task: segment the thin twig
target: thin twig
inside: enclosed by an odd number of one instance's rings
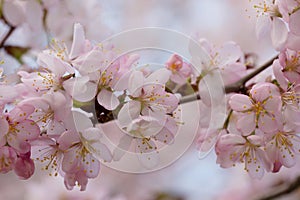
[[[268,68],[268,67],[272,65],[273,61],[278,58],[278,55],[271,59],[263,65],[247,75],[236,82],[225,87],[225,93],[237,92],[242,90],[244,87],[246,82],[248,81],[257,75],[261,72]],[[200,97],[198,93],[196,91],[196,93],[189,95],[185,96],[181,98],[179,103],[182,104],[198,100],[200,100]]]
[[[275,188],[274,193],[270,194],[272,195],[266,196],[265,197],[258,199],[261,200],[272,200],[279,197],[289,194],[300,188],[300,177],[297,177],[296,179],[285,188],[281,190],[278,190],[278,188]]]
[[[1,19],[2,19],[5,24],[9,27],[9,29],[6,34],[3,38],[0,44],[0,48],[3,48],[5,43],[7,40],[9,38],[16,28],[16,27],[11,24],[10,25],[10,21],[9,23],[6,18],[2,15]]]
[[[3,48],[5,43],[12,33],[14,32],[15,28],[16,27],[9,27],[9,30],[6,34],[2,40],[0,44],[0,48]]]

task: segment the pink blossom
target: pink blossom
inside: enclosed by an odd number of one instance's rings
[[[289,82],[287,78],[284,75],[283,69],[279,62],[279,60],[275,60],[273,64],[273,70],[275,77],[279,84],[281,88],[281,98],[283,105],[282,111],[283,113],[283,118],[285,118],[281,120],[285,123],[285,125],[290,127],[294,129],[300,126],[299,122],[300,110],[299,104],[300,92],[300,85],[294,84]]]
[[[98,175],[100,167],[100,163],[83,144],[80,139],[79,134],[69,131],[67,131],[58,139],[59,147],[64,153],[62,164],[62,171],[66,172],[65,179],[65,184],[68,189],[72,189],[75,185],[75,181],[81,186],[81,190],[85,190],[88,178],[94,178]]]
[[[279,64],[280,64],[282,69],[281,70],[290,83],[295,84],[295,85],[300,84],[300,51],[287,50],[282,52],[281,52],[279,56]]]
[[[0,173],[6,173],[12,170],[14,167],[17,157],[17,155],[14,149],[10,147],[6,146],[2,146],[1,148],[0,146]]]
[[[173,118],[169,117],[162,121],[160,121],[155,118],[147,116],[140,116],[135,119],[124,128],[127,134],[123,136],[120,140],[118,147],[114,152],[114,160],[118,160],[126,153],[122,150],[128,150],[132,144],[134,148],[139,160],[144,167],[151,169],[157,165],[159,161],[159,143],[169,145],[171,145],[174,141],[175,136],[178,129],[178,126],[176,122]]]
[[[272,165],[263,149],[264,145],[263,138],[257,135],[251,135],[246,137],[236,134],[229,133],[224,135],[220,137],[216,145],[217,163],[222,167],[226,168],[230,167],[235,166],[236,163],[244,163],[245,166],[244,169],[252,178],[257,178],[259,179],[263,177],[265,171],[269,172],[272,168]]]
[[[202,71],[200,76],[205,77],[206,74],[213,73],[214,70],[219,69],[223,79],[225,85],[233,83],[240,79],[240,78],[246,74],[246,68],[243,62],[243,53],[240,47],[236,43],[232,42],[227,42],[220,46],[215,46],[205,39],[201,39],[200,44],[205,52],[203,53],[204,58],[201,58],[203,64],[201,68]]]
[[[281,113],[281,103],[280,95],[278,89],[275,85],[268,83],[264,83],[262,84],[258,84],[253,87],[250,92],[250,96],[245,95],[241,94],[236,94],[231,97],[229,101],[230,107],[240,115],[240,116],[237,122],[237,129],[241,131],[244,135],[248,135],[252,133],[257,126],[260,129],[265,132],[272,132],[277,130],[277,124],[276,119],[278,120]]]
[[[72,102],[71,98],[58,91],[56,92],[52,91],[46,94],[45,94],[40,97],[34,97],[28,98],[20,102],[19,105],[30,105],[35,107],[34,113],[30,114],[29,118],[37,123],[41,129],[41,131],[45,131],[49,135],[59,135],[64,132],[66,128],[64,122],[69,118],[71,114]]]
[[[267,139],[268,141],[266,145],[266,151],[271,161],[273,162],[277,169],[276,171],[278,171],[282,165],[289,168],[295,165],[296,163],[296,156],[299,154],[300,150],[300,138],[294,130],[288,129],[287,128],[289,127],[285,127],[281,123],[278,130],[272,133],[267,135]]]
[[[67,189],[72,189],[75,185],[76,181],[80,186],[81,190],[85,190],[87,183],[88,179],[97,177],[100,169],[100,165],[99,158],[105,162],[109,162],[113,159],[110,151],[105,144],[101,143],[101,138],[103,134],[101,130],[97,128],[93,128],[90,120],[83,114],[77,112],[73,112],[75,122],[78,126],[74,130],[70,129],[62,134],[57,140],[59,150],[63,152],[63,156],[61,165],[61,169],[64,173],[65,183]]]
[[[284,5],[283,1],[279,1],[263,0],[265,1],[258,0],[254,6],[254,8],[258,10],[257,11],[259,14],[257,21],[256,28],[256,34],[259,39],[267,33],[271,33],[271,37],[272,43],[276,50],[281,50],[285,47],[288,36],[288,30],[286,22],[282,19],[282,15],[286,19],[288,15],[288,11],[284,9]]]
[[[173,54],[166,63],[165,66],[166,64],[167,69],[169,69],[172,73],[170,77],[170,79],[174,82],[178,84],[184,84],[191,74],[192,72],[191,65],[183,61],[182,57],[178,56],[180,55]]]
[[[118,115],[118,119],[121,124],[128,124],[127,121],[136,118],[141,113],[144,115],[158,116],[163,116],[164,114],[173,112],[177,108],[178,104],[178,98],[173,94],[166,92],[164,85],[169,78],[171,72],[165,69],[161,69],[154,72],[145,78],[142,72],[138,71],[133,72],[129,80],[129,86],[128,88],[129,96],[131,100],[122,107]],[[121,121],[125,121],[124,123]]]
[[[21,76],[21,80],[30,90],[31,88],[32,92],[36,92],[39,94],[43,94],[49,91],[59,91],[64,90],[63,83],[69,78],[73,76],[71,75],[75,72],[69,64],[56,57],[45,52],[42,53],[38,55],[38,63],[45,68],[45,71],[35,72],[28,73],[28,72],[24,71],[20,71],[17,73]]]
[[[1,129],[1,138],[0,140],[3,146],[7,142],[9,146],[13,147],[18,153],[24,154],[30,151],[31,146],[30,142],[36,139],[40,135],[40,130],[36,123],[32,120],[28,119],[30,114],[34,111],[34,107],[27,105],[16,107],[8,113],[5,117],[2,115],[1,124],[5,127]]]

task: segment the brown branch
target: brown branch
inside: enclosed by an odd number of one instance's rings
[[[245,83],[272,65],[273,61],[278,58],[278,55],[268,61],[260,67],[255,70],[244,77],[242,78],[238,81],[225,87],[225,93],[228,93],[242,91],[244,88],[245,90]],[[200,100],[200,97],[198,93],[196,91],[196,93],[182,97],[180,100],[179,104],[187,103],[190,102],[198,100]]]
[[[5,43],[7,40],[11,35],[14,31],[15,29],[15,27],[12,27],[10,26],[8,31],[2,40],[0,44],[0,48],[3,48]]]
[[[16,28],[16,27],[9,23],[5,17],[4,16],[3,14],[1,17],[1,18],[5,24],[9,27],[9,29],[5,35],[0,43],[0,48],[3,48],[5,43],[7,40],[9,38]]]
[[[273,193],[272,191],[272,194],[261,198],[258,200],[272,200],[279,197],[289,194],[295,191],[300,188],[300,176],[298,177],[286,187],[284,189],[276,188],[275,188]]]

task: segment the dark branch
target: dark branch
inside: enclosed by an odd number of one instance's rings
[[[263,65],[252,72],[241,79],[235,83],[229,85],[225,87],[225,93],[237,92],[243,90],[245,86],[245,83],[272,65],[273,61],[278,58],[278,55],[271,59]],[[198,93],[193,93],[195,94],[185,96],[180,99],[180,104],[186,103],[200,99],[200,97]]]
[[[3,38],[0,44],[0,48],[3,48],[5,43],[7,40],[9,38],[16,28],[17,27],[15,27],[7,21],[7,20],[2,14],[1,18],[4,22],[9,28],[9,29]]]
[[[271,192],[272,194],[259,199],[260,200],[272,200],[279,197],[289,194],[300,188],[300,177],[297,177],[295,180],[286,187],[282,189],[276,188],[275,187],[274,192]]]

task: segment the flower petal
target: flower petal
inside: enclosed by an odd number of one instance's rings
[[[120,102],[117,96],[112,92],[105,89],[102,89],[98,95],[97,94],[97,99],[98,103],[108,110],[112,110],[116,109]]]

